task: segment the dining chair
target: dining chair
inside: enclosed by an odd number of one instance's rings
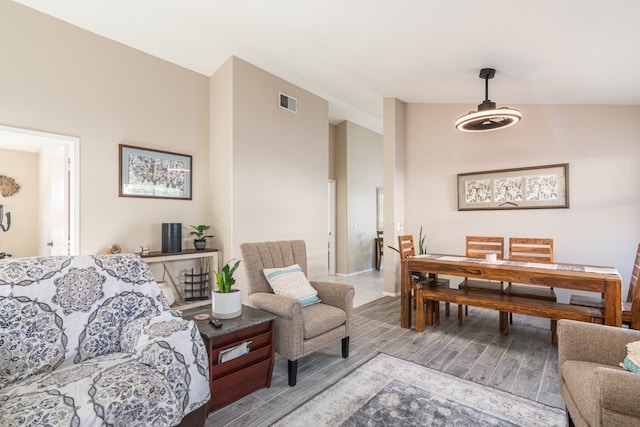
[[[632,270],[631,278],[626,299],[622,304],[622,323],[633,329],[640,329],[640,300],[633,304],[634,301],[636,301],[636,297],[638,278],[640,274],[640,243],[637,248],[634,264]],[[599,308],[604,308],[604,299],[602,298],[579,295],[572,295],[570,298],[570,304]],[[636,314],[637,320],[633,322],[633,312],[635,311],[639,314]]]
[[[509,260],[513,261],[543,263],[554,263],[554,258],[553,239],[549,238],[509,238]],[[557,297],[553,287],[509,283],[507,290],[507,294],[515,296],[557,302]],[[551,320],[551,328],[553,336],[556,337],[557,320]],[[510,323],[513,324],[513,314],[509,312]]]
[[[412,276],[412,306],[416,309],[416,303],[415,292],[424,286],[449,285],[449,280],[445,279],[439,279],[436,274],[431,274],[425,276],[418,272],[411,272]],[[416,255],[414,240],[413,235],[400,235],[398,238],[398,250],[400,254],[400,258],[403,259]],[[434,300],[434,323],[439,325],[439,302]],[[449,317],[450,307],[449,303],[445,303],[445,315]]]
[[[486,236],[466,236],[465,255],[470,258],[479,258],[484,259],[487,254],[496,254],[497,259],[503,259],[504,255],[504,237]],[[500,282],[478,279],[472,279],[466,278],[458,285],[458,289],[490,292],[495,293],[504,293],[504,283]],[[464,312],[466,317],[468,314],[468,306],[465,306]],[[458,309],[461,310],[461,305]]]

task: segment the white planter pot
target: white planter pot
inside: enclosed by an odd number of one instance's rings
[[[238,290],[233,290],[228,293],[221,293],[217,291],[212,291],[212,316],[219,319],[228,319],[238,317],[242,314],[242,293]]]

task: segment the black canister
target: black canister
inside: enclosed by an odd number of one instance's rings
[[[177,253],[182,251],[182,227],[181,223],[162,223],[162,253]]]

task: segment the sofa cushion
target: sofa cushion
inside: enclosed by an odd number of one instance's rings
[[[303,330],[304,339],[306,340],[314,337],[331,330],[346,323],[346,313],[341,309],[325,304],[320,303],[303,308],[303,317],[304,321]]]
[[[207,403],[210,396],[208,359],[202,339],[194,322],[181,319],[179,313],[170,310],[146,263],[133,254],[68,257],[37,257],[0,260],[0,422],[1,426],[38,425],[139,425],[169,426],[178,424],[184,415]]]
[[[46,304],[26,297],[15,297],[11,295],[7,297],[0,297],[0,390],[9,384],[37,374],[50,372],[61,364],[64,360],[68,339],[65,332],[62,318]]]
[[[155,369],[133,358],[131,354],[117,353],[97,357],[69,367],[57,370],[52,373],[35,376],[21,383],[15,384],[2,390],[0,397],[3,425],[77,425],[82,419],[82,425],[160,425],[169,426],[179,423],[183,415],[182,404],[173,391],[168,379]]]
[[[262,270],[265,276],[274,293],[274,294],[298,299],[304,307],[321,301],[317,296],[317,292],[311,285],[299,265],[295,264],[290,266],[282,268],[269,268]]]

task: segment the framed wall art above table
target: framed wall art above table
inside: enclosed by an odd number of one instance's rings
[[[473,210],[533,209],[546,208],[569,208],[568,163],[560,164],[467,173],[457,174],[458,206],[458,211]]]

